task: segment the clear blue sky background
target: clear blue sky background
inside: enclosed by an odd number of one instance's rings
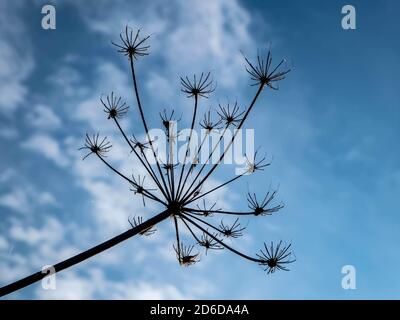
[[[101,94],[115,90],[134,106],[127,62],[110,44],[127,24],[151,35],[151,55],[138,63],[139,78],[148,117],[153,127],[160,127],[157,111],[165,107],[175,107],[186,122],[191,103],[179,91],[179,75],[211,70],[218,83],[216,94],[201,104],[202,110],[231,98],[246,106],[253,93],[240,50],[252,59],[271,42],[275,61],[284,56],[290,60],[293,70],[277,92],[264,92],[246,126],[255,129],[256,143],[274,162],[265,171],[221,192],[218,196],[220,203],[235,209],[245,209],[245,193],[249,190],[263,192],[279,185],[279,197],[287,206],[272,218],[250,219],[246,236],[236,244],[242,249],[253,253],[266,241],[282,239],[293,244],[297,259],[289,271],[267,275],[257,266],[225,252],[202,254],[202,262],[190,268],[179,267],[172,249],[173,237],[171,220],[164,222],[154,237],[129,241],[57,276],[57,290],[44,290],[37,284],[14,294],[9,298],[118,298],[303,299],[400,298],[399,212],[397,200],[400,193],[400,157],[397,139],[400,133],[399,43],[398,38],[400,4],[396,1],[350,1],[356,8],[357,30],[341,29],[343,1],[174,1],[168,6],[162,1],[56,1],[57,30],[43,30],[40,25],[42,1],[19,2],[0,0],[0,286],[37,270],[64,259],[127,229],[129,216],[142,213],[146,217],[160,209],[150,204],[142,210],[140,198],[135,198],[125,183],[110,173],[94,158],[83,162],[77,148],[82,145],[85,132],[100,132],[109,136],[115,146],[109,158],[126,172],[135,170],[132,157],[102,112],[98,100]],[[356,290],[344,290],[341,286],[341,267],[350,264],[356,268]],[[124,125],[132,132],[141,133],[136,111],[133,107]],[[231,166],[220,171],[214,178],[221,181],[234,171]]]

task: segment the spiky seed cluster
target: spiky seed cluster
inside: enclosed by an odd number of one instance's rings
[[[187,94],[187,97],[199,97],[199,96],[203,97],[208,98],[209,94],[215,91],[215,86],[213,86],[213,82],[210,77],[211,73],[209,72],[205,75],[203,72],[198,80],[194,74],[192,82],[187,76],[183,78],[183,77],[180,78],[182,87],[181,91]]]
[[[133,133],[132,135],[132,139],[131,137],[130,141],[132,144],[134,149],[138,149],[142,155],[143,155],[146,149],[149,149],[150,142],[140,142]]]
[[[224,249],[216,239],[218,239],[218,233],[212,233],[212,236],[207,235],[209,234],[203,233],[201,236],[200,240],[198,242],[199,245],[205,248],[205,252],[207,256],[208,249],[209,250],[219,250]]]
[[[253,173],[259,170],[263,171],[265,167],[269,166],[271,164],[269,163],[265,163],[266,157],[260,158],[262,159],[257,159],[258,149],[254,154],[254,155],[251,160],[246,155],[246,173],[252,174]]]
[[[195,214],[199,214],[205,217],[209,217],[213,216],[213,212],[215,211],[222,210],[220,209],[216,209],[216,207],[217,203],[215,202],[210,206],[208,207],[204,198],[202,200],[202,206],[199,204],[196,205],[199,211],[199,213],[193,213]]]
[[[151,192],[151,191],[155,191],[157,189],[151,188],[147,188],[144,186],[145,182],[146,176],[144,176],[138,175],[137,178],[133,175],[132,174],[131,184],[132,188],[130,190],[134,192],[135,195],[138,194],[142,196],[143,205],[145,206],[145,197],[152,193]]]
[[[219,106],[219,110],[217,113],[220,117],[220,121],[225,123],[226,127],[231,126],[237,126],[240,122],[243,115],[245,111],[241,112],[237,102],[236,101],[232,107],[229,103],[223,107],[220,103]]]
[[[177,256],[179,263],[184,266],[189,266],[198,262],[199,262],[199,253],[195,253],[194,250],[194,245],[188,246],[181,244],[179,247],[173,246]]]
[[[86,132],[85,145],[82,147],[78,149],[81,150],[88,149],[90,152],[86,154],[83,158],[84,161],[88,156],[92,154],[96,154],[97,156],[102,157],[106,156],[106,154],[112,146],[110,142],[107,140],[107,136],[102,139],[99,138],[99,133],[95,134],[91,136],[87,133]]]
[[[150,35],[140,39],[140,28],[137,31],[134,37],[133,34],[133,30],[127,26],[124,33],[120,33],[120,39],[122,43],[118,44],[113,42],[111,43],[118,48],[118,52],[120,52],[127,56],[131,59],[136,59],[140,57],[150,54],[147,52],[150,46],[148,45],[144,45],[145,41],[149,39]]]
[[[168,116],[167,111],[166,109],[163,109],[163,111],[159,113],[159,115],[161,119],[162,124],[165,129],[165,130],[169,130],[171,122],[175,121],[179,121],[174,119],[175,110],[172,110]]]
[[[212,121],[211,110],[209,110],[204,114],[203,119],[199,124],[203,129],[207,130],[208,133],[211,133],[213,130],[218,129],[219,129],[219,125],[220,125],[222,121],[221,119],[216,122]]]
[[[267,193],[261,202],[259,202],[257,198],[255,193],[251,194],[252,193],[248,193],[247,198],[249,209],[253,211],[255,216],[264,215],[270,215],[281,210],[284,206],[285,205],[281,204],[268,208],[268,205],[272,202],[275,197],[277,191],[273,191],[273,192],[268,191]]]
[[[266,59],[262,59],[258,54],[257,57],[257,64],[252,64],[245,56],[245,61],[247,62],[246,71],[250,74],[251,78],[254,82],[253,85],[261,85],[270,87],[271,89],[278,90],[278,86],[274,86],[281,80],[285,79],[286,75],[291,71],[289,68],[285,68],[284,70],[280,71],[279,70],[284,64],[287,61],[283,58],[278,65],[271,69],[272,59],[272,55],[269,49]]]
[[[241,227],[241,225],[239,222],[239,218],[237,218],[232,225],[226,225],[222,220],[219,226],[220,229],[222,234],[226,237],[235,238],[237,238],[243,235],[243,231],[247,228],[245,227]]]
[[[296,258],[290,259],[293,254],[290,250],[291,244],[286,246],[282,244],[281,240],[275,248],[272,241],[269,247],[264,243],[264,250],[260,249],[260,254],[257,254],[260,260],[259,264],[264,267],[268,274],[276,271],[277,269],[285,271],[289,271],[286,265],[294,262]]]
[[[125,102],[123,102],[121,97],[114,96],[114,92],[111,92],[111,94],[106,96],[106,99],[101,98],[100,100],[103,105],[105,109],[103,111],[108,115],[108,119],[119,119],[126,115],[128,111],[129,107],[127,106]]]
[[[225,131],[228,127],[241,128],[264,86],[268,86],[275,89],[274,84],[283,79],[290,70],[278,71],[284,61],[271,70],[272,57],[269,51],[265,61],[258,56],[256,66],[245,59],[247,65],[246,69],[259,86],[259,90],[246,110],[240,111],[237,101],[232,105],[219,106],[217,123],[213,121],[210,110],[205,113],[200,126],[210,132],[222,124],[224,130],[216,147],[223,147],[223,152],[219,162],[210,166],[207,162],[200,165],[198,159],[203,143],[198,146],[190,166],[174,163],[171,148],[173,141],[179,134],[174,137],[167,136],[169,145],[166,163],[162,163],[157,156],[148,129],[138,89],[133,60],[148,54],[145,42],[149,37],[140,38],[138,30],[134,36],[132,30],[127,27],[120,37],[122,44],[115,44],[119,49],[118,51],[129,57],[134,90],[147,141],[141,143],[133,134],[130,140],[119,123],[120,118],[126,114],[128,106],[112,93],[101,101],[109,118],[114,120],[122,136],[141,164],[141,175],[129,178],[115,168],[103,158],[112,146],[106,138],[100,139],[99,134],[91,136],[86,134],[85,144],[81,149],[90,150],[83,159],[94,153],[113,171],[131,184],[131,190],[142,197],[145,206],[145,198],[163,205],[173,219],[177,244],[173,246],[180,265],[189,266],[199,261],[199,253],[194,250],[194,245],[182,245],[179,226],[186,228],[193,237],[195,243],[207,251],[211,249],[226,249],[248,260],[258,263],[271,273],[278,269],[287,271],[286,265],[294,261],[289,259],[290,253],[290,246],[283,246],[281,241],[277,247],[264,245],[264,249],[254,256],[248,255],[233,248],[226,242],[227,238],[235,239],[242,236],[245,229],[237,218],[230,224],[221,220],[217,225],[207,219],[224,215],[241,216],[245,215],[266,216],[281,209],[283,205],[269,207],[277,192],[268,193],[261,202],[257,200],[256,195],[248,193],[247,197],[250,212],[226,211],[216,207],[216,203],[206,206],[206,196],[246,175],[244,174],[236,176],[211,189],[205,189],[205,183],[221,163],[229,147],[222,144]],[[202,73],[199,77],[193,76],[193,81],[186,77],[181,77],[182,91],[189,97],[194,97],[194,104],[191,129],[194,129],[200,98],[209,96],[215,89],[209,73]],[[263,170],[270,163],[264,163],[265,158],[256,159],[257,151],[253,158],[247,157],[246,171],[250,173]],[[165,109],[159,114],[165,130],[169,133],[170,125],[174,118],[174,111],[168,114]],[[128,221],[133,228],[142,225],[143,218],[139,217]],[[156,163],[152,166],[144,149],[151,149]],[[154,188],[145,187],[145,179],[149,175]],[[150,227],[140,232],[144,235],[151,235],[154,229]],[[209,160],[213,155],[215,148],[209,152]],[[175,170],[176,166],[181,166],[181,170]]]

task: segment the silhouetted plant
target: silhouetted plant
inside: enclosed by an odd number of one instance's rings
[[[184,246],[181,242],[179,235],[179,223],[183,224],[193,236],[197,243],[209,249],[222,248],[230,249],[219,235],[229,238],[237,238],[243,235],[245,228],[241,226],[238,217],[230,226],[221,221],[219,225],[215,226],[194,215],[201,213],[205,218],[212,213],[228,214],[228,212],[220,210],[206,209],[204,201],[202,210],[197,204],[197,209],[193,208],[191,204],[222,187],[240,178],[245,174],[251,174],[268,166],[270,164],[265,162],[265,158],[257,159],[257,150],[251,159],[246,156],[246,168],[243,174],[239,175],[212,189],[204,192],[198,192],[214,170],[222,162],[223,156],[209,171],[206,177],[196,183],[198,177],[188,180],[189,175],[192,175],[197,164],[197,155],[192,159],[189,169],[185,168],[192,136],[190,132],[184,160],[180,170],[173,170],[179,165],[173,163],[171,154],[167,154],[167,163],[161,163],[155,155],[155,162],[166,172],[157,174],[151,169],[150,160],[143,151],[144,144],[139,144],[135,138],[134,146],[141,146],[139,157],[145,163],[144,168],[162,194],[150,193],[156,189],[146,189],[143,185],[144,179],[137,181],[133,179],[134,191],[143,197],[163,203],[170,212],[174,222],[177,242],[174,247],[180,263],[186,265],[196,263],[198,254],[191,254],[194,246]],[[203,120],[198,124],[209,132],[218,127],[221,123],[225,123],[225,128],[231,126],[241,128],[258,95],[264,87],[278,89],[274,84],[283,79],[290,70],[280,70],[284,60],[272,69],[272,56],[269,50],[265,59],[258,57],[255,66],[245,57],[247,65],[246,69],[259,89],[250,107],[246,111],[241,111],[236,101],[234,105],[221,106],[218,112],[219,120],[212,121],[211,109],[204,113]],[[194,106],[191,124],[191,129],[194,130],[198,108],[199,99],[203,97],[207,98],[215,91],[216,87],[213,83],[210,71],[199,76],[193,75],[192,80],[187,76],[180,78],[182,87],[181,91],[189,98],[194,98]],[[148,37],[139,39],[139,30],[133,39],[133,32],[127,28],[120,36],[122,43],[118,44],[114,43],[130,60],[135,91],[140,114],[144,114],[141,104],[134,72],[135,68],[134,61],[141,56],[148,54],[147,50],[150,46],[143,46]],[[272,194],[268,193],[260,204],[255,195],[248,195],[248,199],[252,213],[256,216],[272,214],[282,208],[282,205],[267,207],[274,198],[276,190]],[[163,126],[169,137],[171,124],[175,111],[171,111],[169,115],[165,109],[160,114]],[[117,98],[112,94],[107,97],[108,107],[103,103],[107,108],[120,116],[118,109],[121,98]],[[110,111],[109,118],[113,119],[116,123],[123,136],[126,136],[118,121],[119,117],[112,116]],[[149,139],[146,121],[143,116],[142,121],[147,135]],[[281,258],[280,252],[274,252],[271,248],[271,254]],[[256,261],[264,266],[266,260],[261,258]],[[155,153],[151,140],[146,142]],[[243,212],[230,212],[229,214],[243,215]],[[241,255],[254,261],[255,259],[241,253]],[[207,227],[211,227],[217,232],[210,232]],[[203,227],[193,224],[195,220]],[[216,147],[223,142],[220,138]],[[197,154],[201,151],[202,143],[198,149]],[[206,164],[204,164],[199,173],[204,170]],[[163,176],[167,176],[167,182],[164,181]],[[124,112],[126,107],[121,103]],[[102,157],[101,153],[97,153],[98,157]],[[198,231],[202,235],[195,235]],[[268,249],[265,255],[269,255]]]
[[[133,89],[145,135],[145,141],[140,142],[135,136],[128,138],[119,121],[127,115],[128,107],[124,101],[113,93],[100,100],[108,119],[114,122],[130,150],[141,163],[141,175],[128,177],[115,168],[105,159],[112,146],[106,137],[100,138],[99,134],[87,135],[84,146],[80,149],[88,151],[83,160],[92,154],[96,156],[111,170],[130,183],[132,192],[141,196],[145,206],[145,199],[159,203],[165,208],[162,212],[145,221],[140,216],[129,221],[132,229],[80,254],[55,265],[56,272],[67,268],[107,249],[137,234],[149,236],[155,232],[155,225],[170,217],[173,222],[176,240],[173,248],[180,264],[186,266],[192,265],[200,260],[200,253],[195,250],[195,245],[205,248],[205,251],[226,249],[244,258],[260,265],[269,273],[279,270],[288,270],[286,265],[295,261],[290,250],[291,245],[284,246],[281,240],[276,246],[272,243],[268,246],[264,242],[264,248],[253,257],[236,249],[227,240],[241,237],[246,228],[239,221],[240,216],[266,216],[276,212],[282,208],[282,204],[271,206],[277,191],[267,192],[262,201],[258,200],[255,194],[248,193],[247,198],[250,211],[229,211],[216,208],[216,202],[210,206],[206,205],[205,197],[219,189],[245,176],[262,170],[271,164],[265,162],[265,157],[257,160],[257,151],[253,157],[247,157],[244,172],[210,189],[205,186],[205,182],[210,178],[222,161],[237,136],[238,130],[235,130],[227,145],[223,145],[223,151],[215,164],[208,163],[216,149],[221,147],[225,133],[230,128],[241,129],[264,88],[278,89],[277,83],[285,78],[290,69],[282,69],[286,61],[282,60],[272,68],[272,54],[268,51],[265,60],[258,55],[256,64],[251,63],[245,56],[246,69],[254,83],[258,88],[249,106],[241,112],[237,101],[232,105],[220,105],[216,115],[218,119],[213,121],[211,110],[207,110],[199,124],[207,133],[193,156],[189,156],[192,134],[197,119],[199,100],[210,96],[217,89],[209,72],[190,78],[186,76],[180,78],[183,93],[194,102],[190,128],[190,133],[183,162],[175,164],[171,146],[177,137],[171,134],[171,127],[174,123],[175,110],[168,113],[165,109],[160,112],[162,126],[167,134],[169,145],[165,164],[159,160],[149,131],[140,97],[136,74],[136,64],[138,59],[149,54],[148,36],[141,38],[139,29],[136,33],[126,26],[125,32],[120,34],[120,43],[111,42],[128,58],[133,84]],[[200,165],[197,160],[206,138],[214,129],[223,129],[219,139],[208,155],[207,161]],[[5,294],[44,278],[40,273],[36,273],[15,283],[0,289],[0,294]],[[239,217],[230,224],[221,220],[217,225],[208,218],[234,214]],[[182,243],[180,231],[180,227],[187,228],[195,243],[187,245]],[[145,184],[146,175],[150,178],[151,186]],[[150,158],[146,150],[151,152]]]

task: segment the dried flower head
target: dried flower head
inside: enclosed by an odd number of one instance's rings
[[[220,230],[220,231],[225,237],[236,238],[237,238],[243,235],[243,232],[241,232],[247,228],[245,227],[241,227],[241,225],[239,222],[239,218],[237,218],[232,225],[228,226],[227,224],[226,226],[222,220],[219,226]]]
[[[292,252],[290,251],[291,243],[287,246],[282,246],[282,242],[281,240],[275,248],[272,241],[269,248],[264,242],[264,251],[260,249],[260,254],[255,254],[260,258],[259,264],[264,267],[268,274],[270,273],[274,273],[277,269],[285,271],[290,271],[285,265],[295,262],[296,258],[290,259]]]
[[[130,190],[134,192],[134,194],[138,194],[142,196],[143,204],[145,207],[145,198],[146,194],[148,197],[151,193],[150,192],[155,190],[157,189],[151,188],[145,188],[144,184],[145,182],[146,176],[144,176],[138,175],[136,179],[134,175],[132,175],[131,184],[132,188]],[[152,198],[152,196],[149,197]]]
[[[199,245],[205,248],[206,254],[207,255],[208,250],[219,250],[224,249],[216,239],[218,239],[218,234],[216,233],[212,233],[212,236],[210,236],[206,233],[202,233],[201,237],[198,242]]]
[[[248,193],[247,196],[248,205],[250,209],[256,216],[263,215],[270,215],[273,213],[277,212],[285,206],[282,203],[278,205],[268,208],[268,205],[272,202],[277,192],[276,190],[272,192],[268,191],[267,193],[261,202],[259,202],[257,198],[255,193],[251,194],[252,193]]]
[[[196,205],[200,212],[195,214],[201,215],[205,217],[209,217],[213,216],[213,212],[217,210],[222,210],[220,209],[216,209],[216,207],[217,203],[215,201],[209,208],[206,204],[206,202],[204,198],[202,199],[202,203],[201,207],[199,204]]]
[[[105,109],[103,110],[107,115],[108,113],[108,119],[119,119],[126,115],[128,111],[129,107],[127,106],[125,102],[123,102],[121,97],[116,97],[112,91],[111,95],[107,95],[105,100],[104,101],[103,96],[100,100],[103,105]]]
[[[246,71],[250,74],[251,78],[254,82],[253,86],[254,85],[261,85],[270,87],[272,89],[277,90],[278,88],[277,83],[281,80],[285,79],[286,75],[291,71],[289,68],[285,68],[281,71],[278,70],[285,64],[286,60],[282,59],[279,64],[275,67],[271,69],[272,59],[272,55],[270,50],[268,50],[267,56],[264,60],[257,54],[257,64],[252,64],[245,56],[245,61],[247,62]]]
[[[171,127],[174,122],[179,122],[181,119],[181,117],[178,119],[175,118],[175,110],[171,110],[170,114],[167,113],[166,109],[163,109],[163,111],[159,113],[160,119],[161,117],[162,124],[167,133],[170,131]]]
[[[194,153],[189,148],[192,136],[189,138],[183,163],[175,161],[175,140],[179,134],[173,124],[181,119],[175,119],[176,114],[174,110],[168,111],[164,108],[159,114],[167,136],[166,163],[162,162],[156,154],[145,117],[145,110],[141,102],[137,83],[138,79],[135,75],[135,65],[132,60],[148,54],[145,42],[149,37],[141,38],[138,30],[135,35],[130,29],[126,28],[124,33],[119,35],[123,44],[117,45],[118,49],[130,58],[130,65],[135,95],[141,118],[148,142],[139,141],[134,135],[129,140],[119,122],[119,118],[126,114],[128,107],[112,93],[102,102],[109,117],[113,119],[125,140],[142,165],[142,169],[151,180],[153,188],[144,187],[145,176],[128,178],[112,166],[101,157],[111,146],[105,140],[98,142],[98,135],[88,139],[85,148],[98,155],[107,166],[131,184],[132,191],[142,196],[143,204],[148,199],[163,205],[174,222],[176,241],[173,247],[181,265],[188,266],[198,261],[199,254],[194,251],[194,246],[184,246],[181,242],[180,225],[188,229],[196,244],[206,249],[206,254],[209,249],[226,249],[244,258],[267,267],[268,274],[292,260],[286,261],[288,248],[278,244],[277,248],[267,247],[256,257],[249,256],[233,248],[225,242],[226,238],[236,239],[243,235],[246,228],[239,223],[239,217],[230,224],[226,224],[222,218],[219,224],[212,221],[212,216],[231,215],[238,217],[245,215],[267,216],[281,209],[283,205],[270,206],[276,192],[268,193],[260,202],[254,194],[247,194],[249,211],[229,211],[218,208],[215,202],[210,206],[206,206],[206,196],[251,173],[264,170],[270,163],[265,162],[265,157],[258,158],[258,150],[252,155],[246,155],[245,171],[212,188],[207,188],[205,183],[219,166],[231,144],[224,145],[224,134],[229,127],[241,128],[255,104],[264,86],[276,89],[277,82],[283,79],[290,70],[283,69],[284,59],[275,67],[271,68],[272,60],[270,51],[265,60],[257,56],[257,63],[253,64],[246,58],[246,69],[259,88],[252,101],[242,112],[236,100],[233,104],[220,105],[217,111],[218,121],[214,120],[211,108],[205,112],[200,122],[198,121],[199,97],[208,97],[216,89],[210,72],[190,77],[181,77],[181,91],[189,97],[195,97],[190,128],[195,130],[195,123],[207,131]],[[223,127],[223,132],[215,146],[209,152],[207,161],[200,163],[199,155],[202,151],[203,143],[212,131]],[[214,151],[222,147],[223,152],[216,164],[210,164]],[[136,228],[144,221],[140,216],[129,222]],[[142,234],[149,235],[151,228],[143,228]],[[148,158],[147,148],[152,152],[152,159]],[[235,133],[231,140],[232,144],[236,137]],[[150,160],[155,161],[154,166]]]
[[[212,221],[207,221],[210,217],[218,215],[233,215],[240,216],[244,215],[265,216],[282,209],[283,205],[269,207],[276,193],[267,193],[260,203],[255,194],[248,194],[247,199],[250,211],[227,211],[217,207],[215,202],[210,206],[206,206],[206,196],[227,185],[251,173],[264,170],[270,163],[265,163],[265,157],[258,158],[258,150],[252,155],[246,155],[246,163],[244,173],[231,178],[211,189],[205,189],[205,183],[220,164],[231,144],[223,143],[225,133],[228,127],[241,128],[247,118],[264,86],[276,89],[277,82],[285,78],[290,69],[283,69],[284,59],[276,67],[272,68],[272,57],[269,51],[265,60],[257,56],[257,63],[253,64],[246,58],[246,69],[259,88],[249,106],[241,111],[237,101],[233,104],[220,105],[217,111],[218,121],[213,120],[211,109],[205,112],[201,121],[196,122],[199,105],[199,97],[208,97],[216,89],[210,72],[190,77],[181,77],[181,91],[189,97],[195,97],[194,102],[191,125],[192,130],[197,123],[207,132],[202,142],[193,153],[187,149],[183,163],[174,162],[175,153],[174,144],[179,134],[172,125],[176,122],[174,110],[167,112],[165,108],[159,114],[166,133],[168,145],[165,164],[157,157],[151,140],[145,143],[138,141],[134,135],[129,141],[118,122],[118,118],[127,110],[119,108],[121,100],[114,98],[113,93],[106,103],[103,101],[110,118],[114,119],[122,135],[127,141],[133,151],[138,150],[135,154],[141,162],[144,169],[154,184],[154,189],[144,188],[144,177],[129,179],[106,163],[113,170],[130,182],[135,193],[141,195],[145,205],[145,198],[156,201],[164,205],[173,218],[176,237],[176,242],[173,247],[178,257],[179,263],[186,266],[198,262],[198,253],[194,253],[194,246],[182,246],[179,225],[184,225],[195,240],[197,245],[204,247],[206,251],[210,249],[226,249],[247,259],[273,268],[274,257],[279,261],[286,256],[286,250],[282,252],[280,243],[277,250],[266,251],[262,259],[249,256],[234,249],[220,238],[237,238],[243,235],[245,227],[240,224],[238,218],[231,224],[225,224],[222,218],[220,224],[214,225]],[[132,59],[147,54],[148,46],[143,45],[148,38],[139,39],[139,30],[134,38],[132,31],[126,28],[125,33],[120,35],[122,45],[117,45],[121,52],[130,57],[130,67],[132,75],[134,90],[142,122],[148,139],[149,139],[148,128],[138,90],[135,68]],[[207,162],[200,164],[199,159],[203,146],[203,142],[213,130],[220,129],[222,125],[224,130],[218,142],[209,153]],[[223,146],[223,152],[217,164],[212,164],[210,170],[204,173],[215,150]],[[146,149],[151,149],[154,157],[156,168],[148,161]],[[192,136],[190,133],[187,148],[189,148]],[[231,142],[235,140],[237,134],[233,134]],[[132,224],[137,225],[140,220],[135,220]],[[162,192],[161,196],[151,191]],[[272,253],[271,259],[266,258]]]
[[[209,94],[215,91],[215,87],[213,86],[213,82],[210,78],[211,73],[209,71],[207,74],[201,73],[200,79],[197,80],[196,75],[193,76],[193,81],[189,80],[188,76],[184,77],[186,78],[180,77],[182,87],[181,91],[187,94],[187,97],[193,97],[191,96],[197,97],[201,96],[207,98]]]
[[[225,123],[227,127],[231,125],[233,126],[237,126],[237,125],[241,120],[242,115],[243,117],[244,111],[242,112],[241,113],[237,102],[235,102],[232,108],[229,103],[225,106],[221,106],[223,105],[219,104],[219,111],[217,112],[221,119],[220,121]]]
[[[258,150],[257,150],[251,159],[246,155],[246,173],[251,174],[259,170],[265,170],[263,169],[271,164],[269,163],[265,163],[266,157],[264,157],[258,160],[257,158]]]
[[[78,149],[81,150],[87,149],[87,150],[91,151],[83,157],[84,161],[89,155],[94,154],[95,154],[100,157],[105,157],[107,153],[112,146],[110,142],[107,139],[107,137],[105,137],[101,140],[100,141],[99,134],[100,133],[94,134],[91,136],[87,133],[86,132],[85,145],[82,147]]]
[[[220,125],[222,121],[221,119],[216,122],[212,121],[211,110],[209,110],[204,114],[203,119],[199,124],[203,129],[207,130],[207,133],[211,133],[213,130],[218,129],[219,129],[219,125]]]
[[[149,140],[148,142],[141,142],[136,138],[134,134],[132,134],[132,138],[130,140],[134,149],[139,149],[139,150],[141,153],[143,155],[146,149],[149,149],[150,144]]]
[[[140,39],[140,29],[138,29],[135,36],[133,36],[133,30],[126,25],[125,32],[120,34],[120,39],[123,43],[119,44],[113,42],[111,43],[120,49],[117,50],[130,58],[130,59],[135,58],[133,59],[143,56],[150,54],[147,52],[150,46],[144,45],[145,41],[149,39],[150,35]]]
[[[173,247],[176,253],[179,263],[184,266],[189,266],[199,262],[199,253],[194,253],[194,246],[186,246],[182,244],[176,248],[175,244]]]

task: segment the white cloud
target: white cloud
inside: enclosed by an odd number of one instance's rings
[[[44,156],[48,159],[53,161],[57,165],[61,167],[67,166],[69,162],[66,154],[62,151],[60,146],[57,140],[48,135],[44,134],[35,134],[22,143],[21,146],[26,149],[33,151],[40,154]]]
[[[141,277],[137,277],[133,271],[135,267],[132,263],[139,264],[131,259],[136,255],[139,249],[149,251],[148,246],[142,248],[144,244],[136,245],[138,238],[134,244],[125,248],[120,246],[113,249],[110,257],[103,259],[108,253],[90,260],[80,269],[75,267],[57,274],[56,279],[56,290],[45,290],[38,284],[34,298],[43,299],[169,299],[197,298],[209,293],[215,288],[205,280],[190,276],[190,280],[182,278],[184,285],[176,286],[159,274],[152,276],[151,280],[145,280]],[[65,241],[70,233],[75,234],[85,232],[81,226],[63,223],[55,217],[48,216],[42,217],[44,222],[35,227],[22,225],[22,220],[14,219],[6,235],[5,241],[0,241],[4,244],[22,242],[31,248],[26,254],[22,255],[16,249],[11,253],[0,252],[1,257],[0,270],[7,270],[0,273],[0,281],[8,283],[35,271],[42,266],[60,261],[80,252],[82,248],[74,247],[70,241]],[[111,264],[119,268],[123,277],[117,280],[109,277],[103,266]],[[140,262],[139,268],[145,271],[149,261],[147,259]],[[155,244],[152,240],[151,247],[158,243],[165,244],[165,240],[159,239]],[[95,236],[92,230],[90,237]],[[79,245],[87,246],[80,241]],[[117,261],[106,261],[111,258]],[[158,267],[162,260],[158,259]],[[166,263],[172,263],[168,259]],[[130,271],[126,275],[126,269]]]
[[[78,97],[86,93],[86,87],[81,85],[82,76],[79,71],[70,65],[80,58],[73,55],[68,55],[62,60],[65,64],[56,69],[53,74],[48,77],[48,82],[52,85],[59,89],[63,96],[74,98]]]
[[[182,71],[193,72],[205,71],[212,67],[219,86],[232,89],[240,78],[240,75],[244,75],[243,68],[243,59],[239,51],[252,45],[252,39],[249,32],[250,15],[235,1],[207,1],[201,5],[195,5],[199,2],[187,1],[181,1],[176,4],[180,13],[177,18],[177,26],[173,27],[169,36],[161,46],[166,49],[163,53],[168,60],[167,65],[175,67],[170,71],[175,74]]]
[[[20,189],[16,189],[12,191],[12,192],[4,194],[0,196],[0,205],[7,207],[20,213],[26,213],[30,211],[30,202],[29,204],[27,193]]]
[[[19,277],[26,275],[29,269],[24,260],[24,263],[19,263],[17,264],[13,263],[11,264],[4,260],[3,260],[1,261],[0,262],[0,270],[3,272],[0,272],[0,281],[2,281],[2,283],[7,283],[11,281],[13,281]]]
[[[105,34],[107,38],[117,40],[119,34],[127,24],[134,28],[141,28],[145,34],[153,34],[149,41],[151,48],[151,56],[146,62],[150,59],[158,59],[162,60],[162,66],[146,68],[146,74],[142,75],[146,80],[144,88],[151,92],[157,92],[150,97],[154,102],[171,105],[175,108],[181,104],[179,89],[179,75],[191,75],[195,73],[212,71],[213,78],[217,80],[218,88],[233,90],[236,94],[233,99],[237,98],[240,94],[236,87],[247,78],[244,66],[244,59],[239,51],[254,46],[254,40],[250,32],[251,15],[236,1],[227,0],[221,1],[205,1],[201,2],[189,0],[187,1],[172,1],[166,7],[164,1],[142,2],[119,1],[118,6],[111,7],[106,3],[96,3],[96,10],[88,10],[88,6],[76,3],[83,18],[91,29]],[[133,9],[142,13],[139,15],[131,15]]]
[[[56,114],[49,106],[43,105],[36,105],[31,112],[27,113],[26,119],[27,123],[32,126],[39,129],[49,130],[59,128],[61,124],[61,120]]]
[[[160,285],[156,283],[152,284],[147,282],[141,281],[135,286],[131,286],[125,287],[121,284],[118,285],[119,289],[116,294],[114,298],[117,299],[131,299],[154,300],[179,299],[189,298],[187,295],[183,295],[176,287],[170,284],[162,284]]]
[[[103,110],[104,108],[101,104],[100,99],[101,95],[105,95],[109,94],[113,91],[117,96],[121,96],[123,100],[130,100],[132,92],[129,84],[128,73],[120,69],[119,67],[112,63],[102,61],[97,66],[95,70],[95,82],[94,87],[89,90],[90,94],[86,94],[84,98],[79,101],[80,102],[71,107],[75,110],[72,114],[73,119],[77,120],[86,121],[90,125],[90,129],[96,131],[100,130],[104,133],[108,133],[110,128],[110,121],[108,121]],[[114,132],[115,127],[112,127]]]
[[[18,41],[22,38],[25,38],[25,29],[22,16],[17,13],[22,4],[9,1],[1,1],[0,6],[0,97],[0,112],[8,115],[24,102],[28,90],[24,83],[32,71],[34,66],[34,62],[31,53],[29,39],[25,41]]]
[[[10,282],[27,275],[31,272],[36,271],[44,265],[58,262],[71,256],[77,253],[83,249],[72,246],[70,241],[66,241],[66,237],[71,230],[75,232],[84,232],[83,229],[69,223],[67,224],[63,223],[55,217],[41,215],[40,219],[36,218],[36,226],[30,224],[26,224],[24,220],[18,218],[10,219],[11,223],[7,231],[4,235],[6,242],[10,244],[8,252],[1,254],[2,263],[0,263],[0,280]],[[22,244],[29,247],[29,250],[22,255],[19,244]]]
[[[12,226],[9,233],[12,239],[24,242],[32,246],[34,246],[40,243],[51,242],[57,242],[63,238],[64,231],[62,226],[59,221],[53,218],[49,217],[45,222],[43,226],[39,229],[32,227],[28,226],[14,225]]]
[[[56,200],[52,194],[48,192],[42,192],[38,194],[37,195],[37,200],[38,204],[45,205],[51,204],[52,205],[56,204]]]
[[[48,192],[40,192],[36,191],[29,187],[22,187],[20,188],[15,188],[11,191],[7,193],[0,195],[0,205],[7,207],[16,211],[20,213],[27,213],[32,210],[33,206],[42,205],[53,205],[57,203],[53,195]]]
[[[93,155],[82,162],[81,157],[76,156],[73,165],[73,170],[76,175],[79,185],[83,187],[91,196],[92,204],[92,213],[101,229],[103,234],[107,234],[125,229],[129,226],[127,218],[133,215],[139,215],[146,216],[157,213],[156,208],[150,201],[146,200],[146,206],[144,209],[142,203],[142,198],[131,191],[129,183],[111,171],[98,159]],[[142,173],[140,164],[129,151],[129,147],[115,132],[116,136],[113,142],[113,146],[106,160],[127,176],[130,177],[132,173]],[[71,143],[71,148],[77,150],[73,146],[79,143]]]
[[[87,276],[81,276],[73,272],[68,272],[61,274],[57,277],[55,290],[44,290],[41,288],[36,289],[36,296],[40,299],[94,299],[98,298],[103,299],[182,299],[185,297],[174,285],[159,283],[153,283],[142,281],[135,283],[131,281],[115,281],[108,279],[100,269],[94,268],[87,272]]]

